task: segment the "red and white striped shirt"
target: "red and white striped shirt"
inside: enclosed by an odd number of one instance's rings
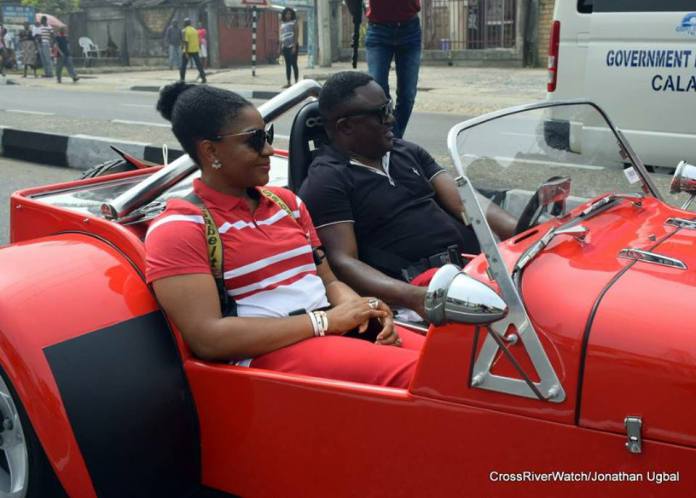
[[[225,284],[228,294],[236,301],[238,316],[283,317],[298,309],[311,310],[328,306],[324,285],[317,273],[312,254],[312,247],[318,247],[320,243],[307,209],[300,199],[288,190],[274,187],[265,187],[281,197],[293,212],[293,219],[274,202],[259,193],[259,204],[253,215],[243,199],[215,191],[198,179],[194,183],[194,191],[204,202],[218,227],[224,250],[223,267]],[[202,273],[211,274],[205,235],[205,224],[199,208],[184,200],[176,199],[168,201],[166,210],[151,223],[145,240],[147,265],[146,275],[148,283],[170,276]]]

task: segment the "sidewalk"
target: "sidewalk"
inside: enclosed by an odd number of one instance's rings
[[[545,96],[547,74],[545,69],[480,68],[439,65],[421,65],[415,112],[442,112],[473,116],[510,106],[542,100]],[[113,91],[133,90],[156,91],[161,87],[178,79],[178,71],[173,69],[132,68],[90,68],[88,73],[80,74],[81,80],[76,84],[66,82],[60,86],[66,90]],[[285,83],[285,64],[256,66],[256,77],[251,76],[251,66],[209,70],[208,84],[248,94],[254,92],[254,98],[268,98],[281,90],[281,86]],[[353,69],[348,62],[333,63],[329,68],[307,68],[307,56],[299,56],[300,78],[308,78],[322,82],[335,72]],[[10,74],[9,78],[17,85],[37,87],[58,87],[55,79],[24,77]],[[197,75],[197,70],[188,69],[187,80],[192,82]],[[396,89],[395,72],[391,71],[390,88]],[[366,63],[360,62],[357,69],[367,71]],[[99,69],[110,72],[95,73]]]

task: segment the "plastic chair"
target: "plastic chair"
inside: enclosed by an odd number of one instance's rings
[[[82,49],[84,58],[86,59],[90,58],[91,53],[95,54],[94,57],[99,58],[100,56],[100,50],[98,46],[92,42],[92,40],[88,37],[80,37],[78,40],[78,44]]]

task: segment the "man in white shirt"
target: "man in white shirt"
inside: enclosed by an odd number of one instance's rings
[[[38,30],[38,44],[39,52],[44,71],[44,77],[53,77],[53,66],[51,54],[51,50],[54,39],[53,29],[48,24],[46,16],[42,16]]]

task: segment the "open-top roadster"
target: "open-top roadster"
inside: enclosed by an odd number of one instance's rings
[[[696,216],[676,205],[695,191],[694,167],[682,163],[672,179],[649,173],[600,109],[588,102],[543,103],[494,113],[454,126],[447,138],[468,218],[484,251],[462,270],[445,265],[431,280],[426,305],[431,323],[416,374],[407,391],[200,361],[192,356],[177,331],[167,321],[144,280],[144,236],[148,223],[168,198],[185,195],[196,172],[188,156],[166,165],[21,191],[12,196],[11,245],[0,249],[0,450],[0,496],[147,497],[232,496],[579,496],[689,496],[696,487],[696,321],[688,314],[696,296]],[[314,147],[324,139],[315,103],[308,103],[296,115],[288,153],[274,156],[271,175],[276,183],[300,186]],[[486,202],[496,202],[518,217],[518,235],[501,242],[496,240],[483,215]],[[260,108],[267,122],[317,92],[316,82],[302,82]]]

